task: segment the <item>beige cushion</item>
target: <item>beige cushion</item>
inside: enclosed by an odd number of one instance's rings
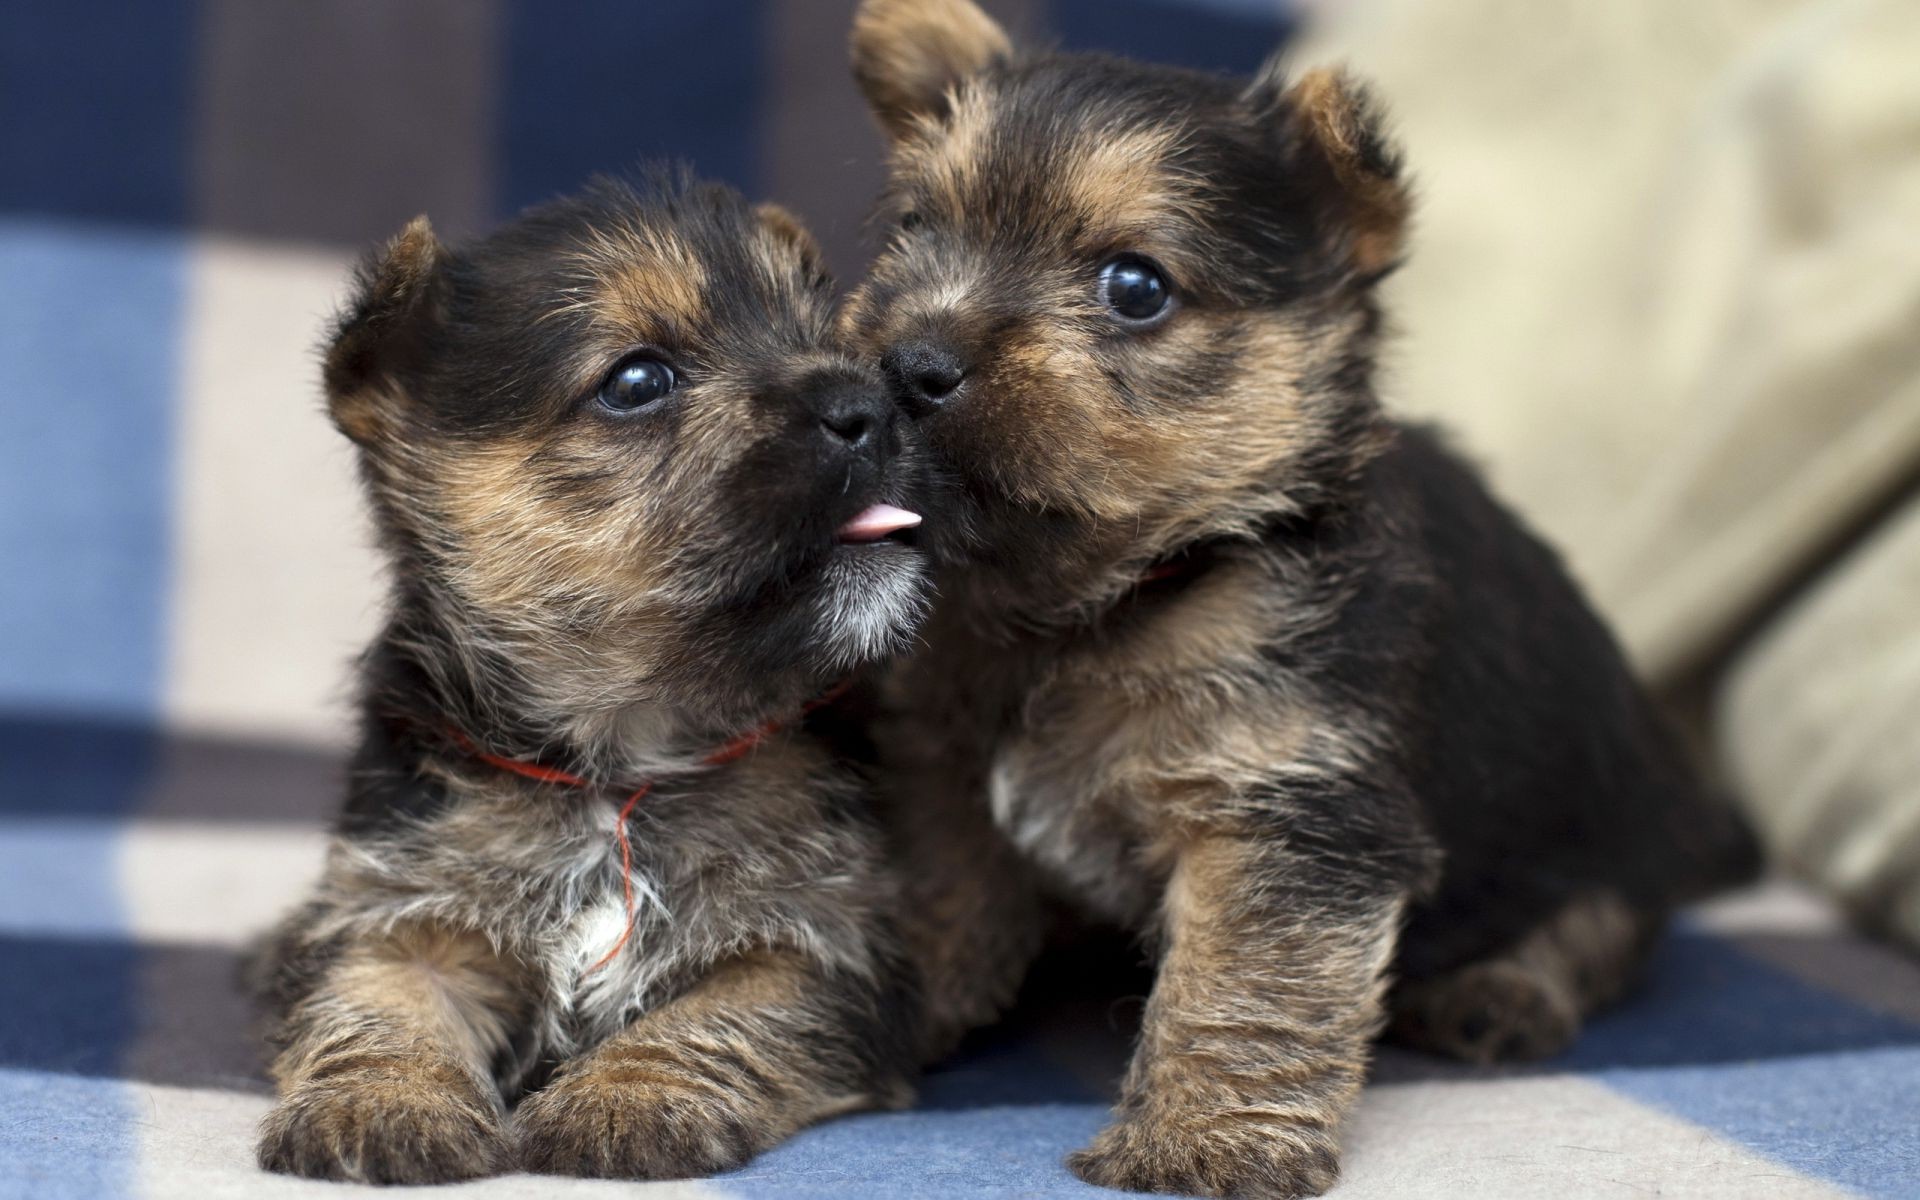
[[[1393,356],[1388,395],[1405,410],[1442,417],[1488,465],[1499,486],[1560,543],[1649,673],[1671,678],[1710,653],[1810,558],[1920,461],[1920,48],[1920,5],[1907,0],[1688,0],[1531,0],[1348,0],[1326,6],[1325,26],[1302,57],[1342,57],[1379,82],[1406,142],[1422,198],[1412,255],[1391,294],[1405,336]]]
[[[1845,552],[1862,527],[1920,481],[1920,4],[1909,0],[1330,0],[1306,59],[1343,58],[1378,81],[1402,132],[1424,198],[1410,263],[1391,285],[1393,310],[1404,329],[1386,390],[1403,410],[1442,418],[1487,465],[1497,485],[1561,545],[1650,678],[1670,683],[1731,662],[1714,739],[1781,860],[1825,882],[1877,926],[1920,943],[1920,524],[1912,509],[1869,545]],[[1754,643],[1745,641],[1816,567],[1826,575]]]
[[[1798,873],[1823,882],[1867,925],[1920,949],[1920,619],[1920,500],[1916,500],[1798,602],[1743,654],[1724,686],[1716,728],[1717,741],[1783,863]]]

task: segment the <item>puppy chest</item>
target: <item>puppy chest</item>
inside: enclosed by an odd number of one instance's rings
[[[673,924],[671,909],[645,876],[635,873],[632,913],[618,884],[581,898],[584,903],[558,921],[538,948],[548,992],[569,1030],[568,1042],[588,1046],[603,1039],[655,1004],[677,974],[676,967],[687,959],[687,949]]]
[[[989,799],[997,826],[1073,900],[1104,919],[1132,927],[1144,927],[1156,907],[1161,881],[1147,863],[1147,837],[1128,794],[1128,784],[1104,768],[1112,765],[1096,745],[1038,734],[1010,740],[995,756],[989,775]]]
[[[595,796],[568,793],[538,797],[539,803],[471,805],[452,811],[408,841],[407,852],[380,864],[396,886],[381,908],[431,912],[452,923],[478,928],[530,969],[529,984],[559,1009],[594,1024],[617,1019],[619,1010],[644,1001],[698,948],[687,943],[697,928],[675,918],[685,886],[672,870],[673,846],[637,815],[624,830],[616,806]]]

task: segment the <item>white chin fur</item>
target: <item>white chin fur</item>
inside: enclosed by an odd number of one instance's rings
[[[886,657],[903,649],[927,612],[929,583],[922,554],[905,547],[886,545],[840,553],[828,567],[825,586],[820,593],[818,613],[821,645],[843,670]]]

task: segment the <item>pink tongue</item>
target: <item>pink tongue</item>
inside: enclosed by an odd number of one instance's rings
[[[876,504],[860,512],[838,530],[837,536],[839,541],[859,543],[878,541],[899,530],[915,527],[922,523],[922,517],[918,514],[887,504]]]

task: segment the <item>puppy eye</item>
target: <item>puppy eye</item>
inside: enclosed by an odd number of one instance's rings
[[[911,232],[921,227],[925,219],[916,211],[908,210],[901,213],[897,222],[898,229],[903,232]]]
[[[679,384],[678,376],[668,364],[650,356],[638,355],[623,361],[600,387],[598,401],[604,409],[617,413],[629,413],[650,405],[670,393]]]
[[[1117,257],[1103,266],[1099,276],[1099,298],[1114,314],[1128,322],[1138,324],[1153,321],[1167,310],[1172,297],[1172,289],[1164,275],[1154,263],[1140,256],[1128,254]]]

